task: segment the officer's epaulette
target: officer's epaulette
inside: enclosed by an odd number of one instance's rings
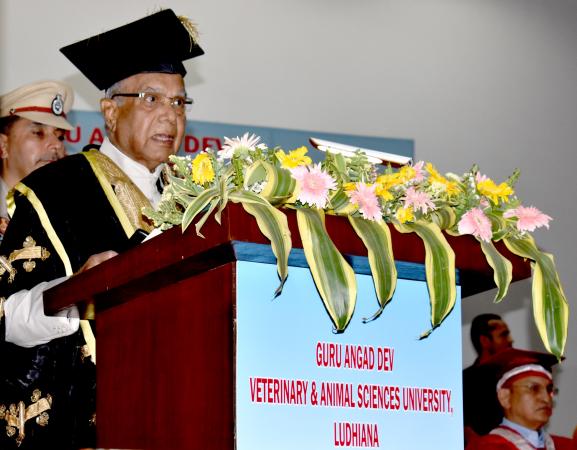
[[[88,152],[92,150],[100,150],[100,145],[94,144],[89,144],[84,147],[83,146],[82,152]]]

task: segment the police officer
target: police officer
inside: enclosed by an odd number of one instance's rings
[[[22,86],[0,97],[0,238],[4,234],[9,218],[7,193],[23,178],[36,169],[65,156],[64,136],[65,130],[71,130],[72,126],[66,119],[66,115],[71,108],[74,98],[72,89],[64,83],[56,81],[41,81]]]

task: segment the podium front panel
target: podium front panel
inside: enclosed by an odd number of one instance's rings
[[[232,397],[233,393],[233,321],[234,263],[228,263],[179,282],[151,292],[136,299],[100,313],[97,320],[97,338],[100,357],[97,364],[97,405],[98,447],[124,449],[163,449],[182,450],[195,448],[234,449]]]

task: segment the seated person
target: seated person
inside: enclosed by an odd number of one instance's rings
[[[511,348],[497,354],[485,363],[485,367],[493,374],[498,398],[504,417],[500,425],[493,429],[489,434],[475,438],[466,446],[467,450],[489,449],[500,450],[528,449],[564,450],[573,449],[572,439],[550,435],[544,428],[553,413],[553,398],[555,391],[551,367],[557,363],[557,359],[554,355]]]

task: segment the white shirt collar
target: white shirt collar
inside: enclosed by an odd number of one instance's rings
[[[125,172],[128,176],[142,192],[151,203],[153,207],[157,206],[161,198],[161,194],[158,190],[157,183],[164,164],[161,164],[151,173],[148,168],[132,159],[113,145],[108,138],[105,138],[100,148],[100,152],[108,157]]]
[[[7,206],[7,202],[8,188],[6,184],[2,178],[0,176],[0,217],[4,217],[6,218],[8,217]]]

